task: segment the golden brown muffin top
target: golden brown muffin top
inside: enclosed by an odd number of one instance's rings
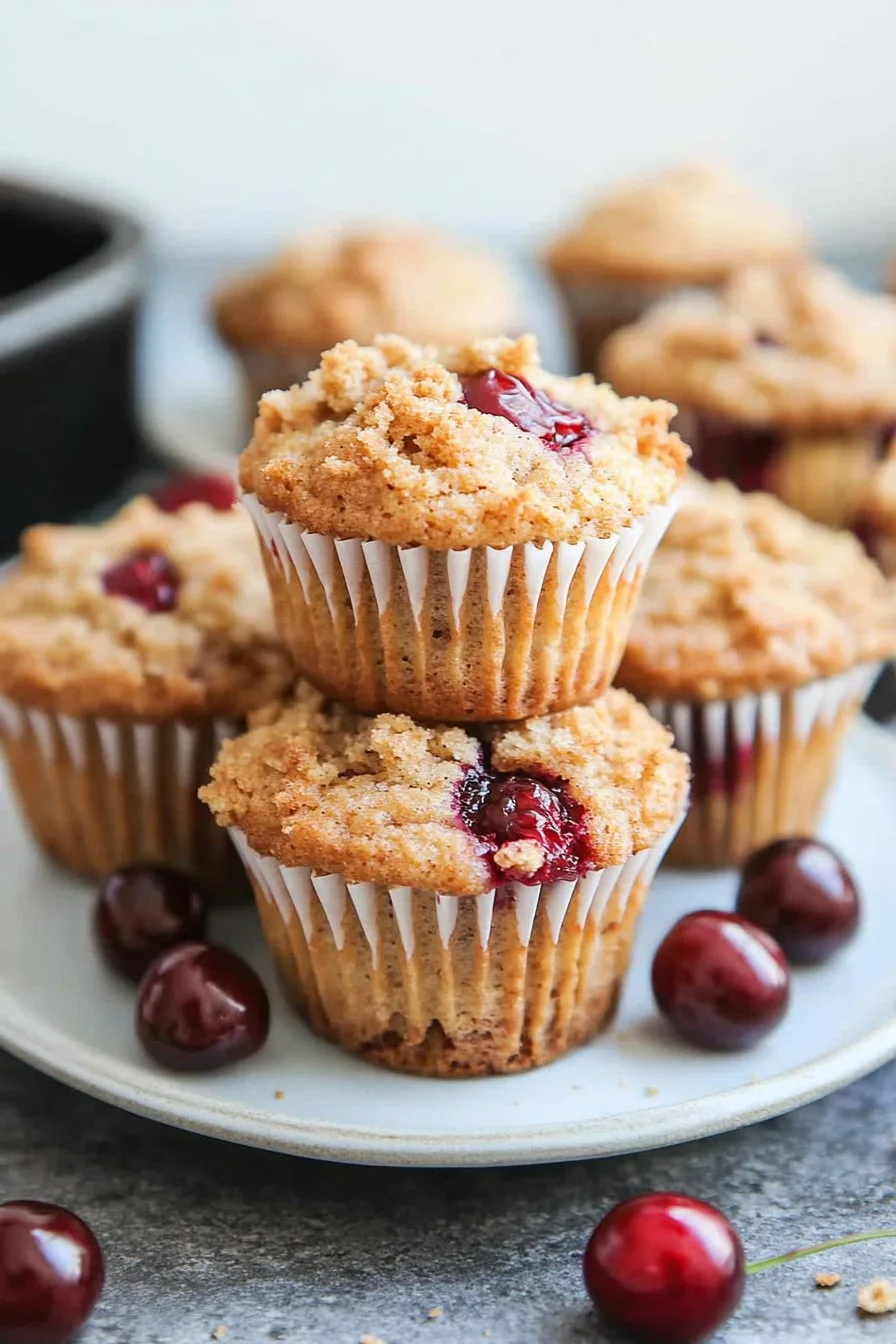
[[[594,704],[511,725],[480,729],[420,725],[404,715],[361,716],[327,700],[318,692],[300,682],[292,699],[255,712],[248,732],[224,745],[201,794],[221,826],[239,827],[257,853],[276,858],[280,864],[340,875],[350,881],[369,881],[461,895],[483,894],[508,874],[521,881],[538,870],[546,856],[530,839],[489,846],[466,823],[462,792],[484,770],[553,780],[582,812],[581,825],[591,868],[614,866],[659,840],[683,808],[688,776],[687,759],[671,747],[671,734],[628,694],[614,689]]]
[[[36,526],[24,533],[20,563],[0,587],[0,693],[28,706],[61,713],[158,720],[176,717],[239,716],[283,691],[292,682],[289,662],[276,637],[268,594],[253,527],[240,507],[221,512],[197,502],[174,513],[161,512],[148,498],[136,498],[110,520],[97,526]],[[171,609],[152,611],[135,599],[107,593],[104,580],[116,566],[141,553],[158,558],[143,565],[161,565],[159,583],[174,580]]]
[[[896,595],[851,534],[835,532],[812,522],[764,493],[742,494],[726,482],[709,485],[694,477],[683,492],[680,507],[649,568],[617,682],[647,699],[657,697],[710,700],[748,693],[792,688],[896,653]]]
[[[602,277],[664,285],[719,283],[737,267],[754,262],[777,262],[806,252],[806,238],[793,219],[782,210],[757,198],[727,171],[708,165],[687,165],[621,184],[600,198],[546,249],[546,262],[557,275],[572,277]]]
[[[620,398],[587,375],[572,379],[553,377],[541,371],[534,337],[478,341],[441,354],[388,335],[365,347],[347,340],[324,354],[320,366],[301,387],[266,394],[261,400],[253,440],[241,459],[240,483],[270,509],[309,530],[330,535],[444,549],[484,545],[503,547],[527,541],[574,541],[609,536],[670,499],[684,470],[688,451],[668,426],[676,408],[666,403]],[[586,418],[584,437],[575,447],[556,450],[499,414],[484,413],[464,403],[464,379],[493,370],[527,382],[532,388]]]
[[[381,331],[397,331],[416,341],[451,344],[512,329],[519,321],[518,302],[506,270],[498,258],[481,249],[421,232],[381,228],[356,233],[316,235],[297,241],[264,267],[229,282],[213,298],[213,315],[221,336],[234,347],[261,347],[283,351],[320,350],[350,337],[366,344]]]
[[[622,390],[673,398],[681,405],[719,412],[739,422],[794,430],[876,423],[896,416],[896,300],[859,291],[833,270],[809,264],[787,268],[753,267],[737,273],[720,294],[686,293],[655,306],[638,322],[613,334],[602,355],[604,373]]]

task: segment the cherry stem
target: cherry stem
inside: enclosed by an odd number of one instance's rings
[[[868,1231],[818,1243],[807,1247],[794,1250],[775,1256],[749,1263],[745,1270],[746,1274],[753,1274],[822,1252],[863,1242],[896,1237],[896,1228],[875,1231]]]

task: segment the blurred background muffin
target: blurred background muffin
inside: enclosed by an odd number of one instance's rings
[[[602,196],[548,245],[543,256],[563,295],[574,332],[578,370],[593,371],[603,342],[618,327],[636,320],[653,303],[680,286],[714,287],[723,283],[740,265],[790,260],[807,252],[805,231],[784,210],[757,197],[735,177],[720,167],[693,164],[620,184]]]

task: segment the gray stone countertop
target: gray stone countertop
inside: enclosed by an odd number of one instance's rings
[[[580,1255],[594,1222],[619,1199],[651,1189],[679,1189],[719,1204],[743,1236],[748,1256],[756,1258],[826,1238],[895,1223],[896,1064],[805,1110],[730,1135],[653,1153],[558,1166],[466,1171],[422,1171],[336,1166],[250,1150],[166,1128],[79,1095],[0,1053],[0,1190],[3,1198],[45,1198],[71,1206],[90,1222],[108,1253],[107,1289],[80,1344],[197,1344],[217,1338],[232,1344],[358,1344],[365,1334],[395,1344],[582,1344],[607,1338],[597,1328],[581,1284]],[[811,1344],[890,1343],[896,1338],[896,1316],[859,1320],[855,1293],[865,1281],[896,1272],[894,1242],[879,1242],[843,1249],[750,1278],[741,1310],[716,1338],[725,1344],[772,1340]],[[822,1269],[841,1272],[842,1285],[826,1292],[814,1287],[814,1275]]]

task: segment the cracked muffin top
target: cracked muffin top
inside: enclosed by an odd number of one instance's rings
[[[301,387],[266,394],[260,402],[253,439],[241,458],[240,483],[266,507],[309,530],[333,536],[442,549],[609,537],[671,498],[684,471],[689,451],[669,426],[675,406],[642,398],[623,399],[588,375],[565,379],[542,372],[534,337],[477,341],[439,354],[395,336],[382,336],[366,347],[347,340],[323,354],[321,365]]]
[[[876,424],[896,417],[896,301],[890,297],[862,292],[833,270],[809,264],[787,268],[752,267],[738,273],[719,294],[686,293],[656,305],[638,322],[613,334],[603,352],[603,370],[619,388],[677,400],[680,405],[718,412],[738,422],[796,430]]]
[[[380,331],[397,331],[416,341],[448,345],[513,329],[519,319],[517,297],[501,261],[486,251],[420,232],[382,228],[357,233],[320,235],[299,240],[264,267],[230,282],[213,298],[213,317],[225,342],[237,348],[258,347],[287,352],[296,349],[321,350],[350,337],[366,344]]]
[[[627,693],[613,689],[592,705],[510,725],[473,728],[421,725],[402,715],[361,716],[331,701],[301,682],[290,699],[256,711],[245,734],[224,744],[201,795],[221,825],[239,828],[256,851],[288,866],[339,874],[348,880],[407,886],[461,896],[482,894],[501,882],[571,880],[590,870],[617,865],[659,840],[681,814],[687,789],[688,760],[671,746],[671,734]]]
[[[807,248],[804,233],[786,212],[757,198],[729,173],[709,165],[689,165],[621,184],[597,201],[546,249],[546,263],[557,276],[607,278],[664,285],[717,284],[742,265],[758,262],[775,262],[803,254]]]
[[[718,699],[747,693],[791,688],[893,655],[896,650],[896,594],[850,533],[838,533],[811,522],[767,494],[742,494],[727,482],[708,484],[695,477],[683,492],[680,507],[648,570],[617,681],[643,698]]]
[[[96,526],[36,526],[24,533],[20,562],[0,587],[0,693],[28,706],[53,712],[153,720],[214,715],[238,717],[286,689],[292,678],[289,661],[276,636],[253,526],[239,507],[219,511],[203,503],[191,503],[176,512],[163,512],[148,498],[136,498],[110,520]]]

